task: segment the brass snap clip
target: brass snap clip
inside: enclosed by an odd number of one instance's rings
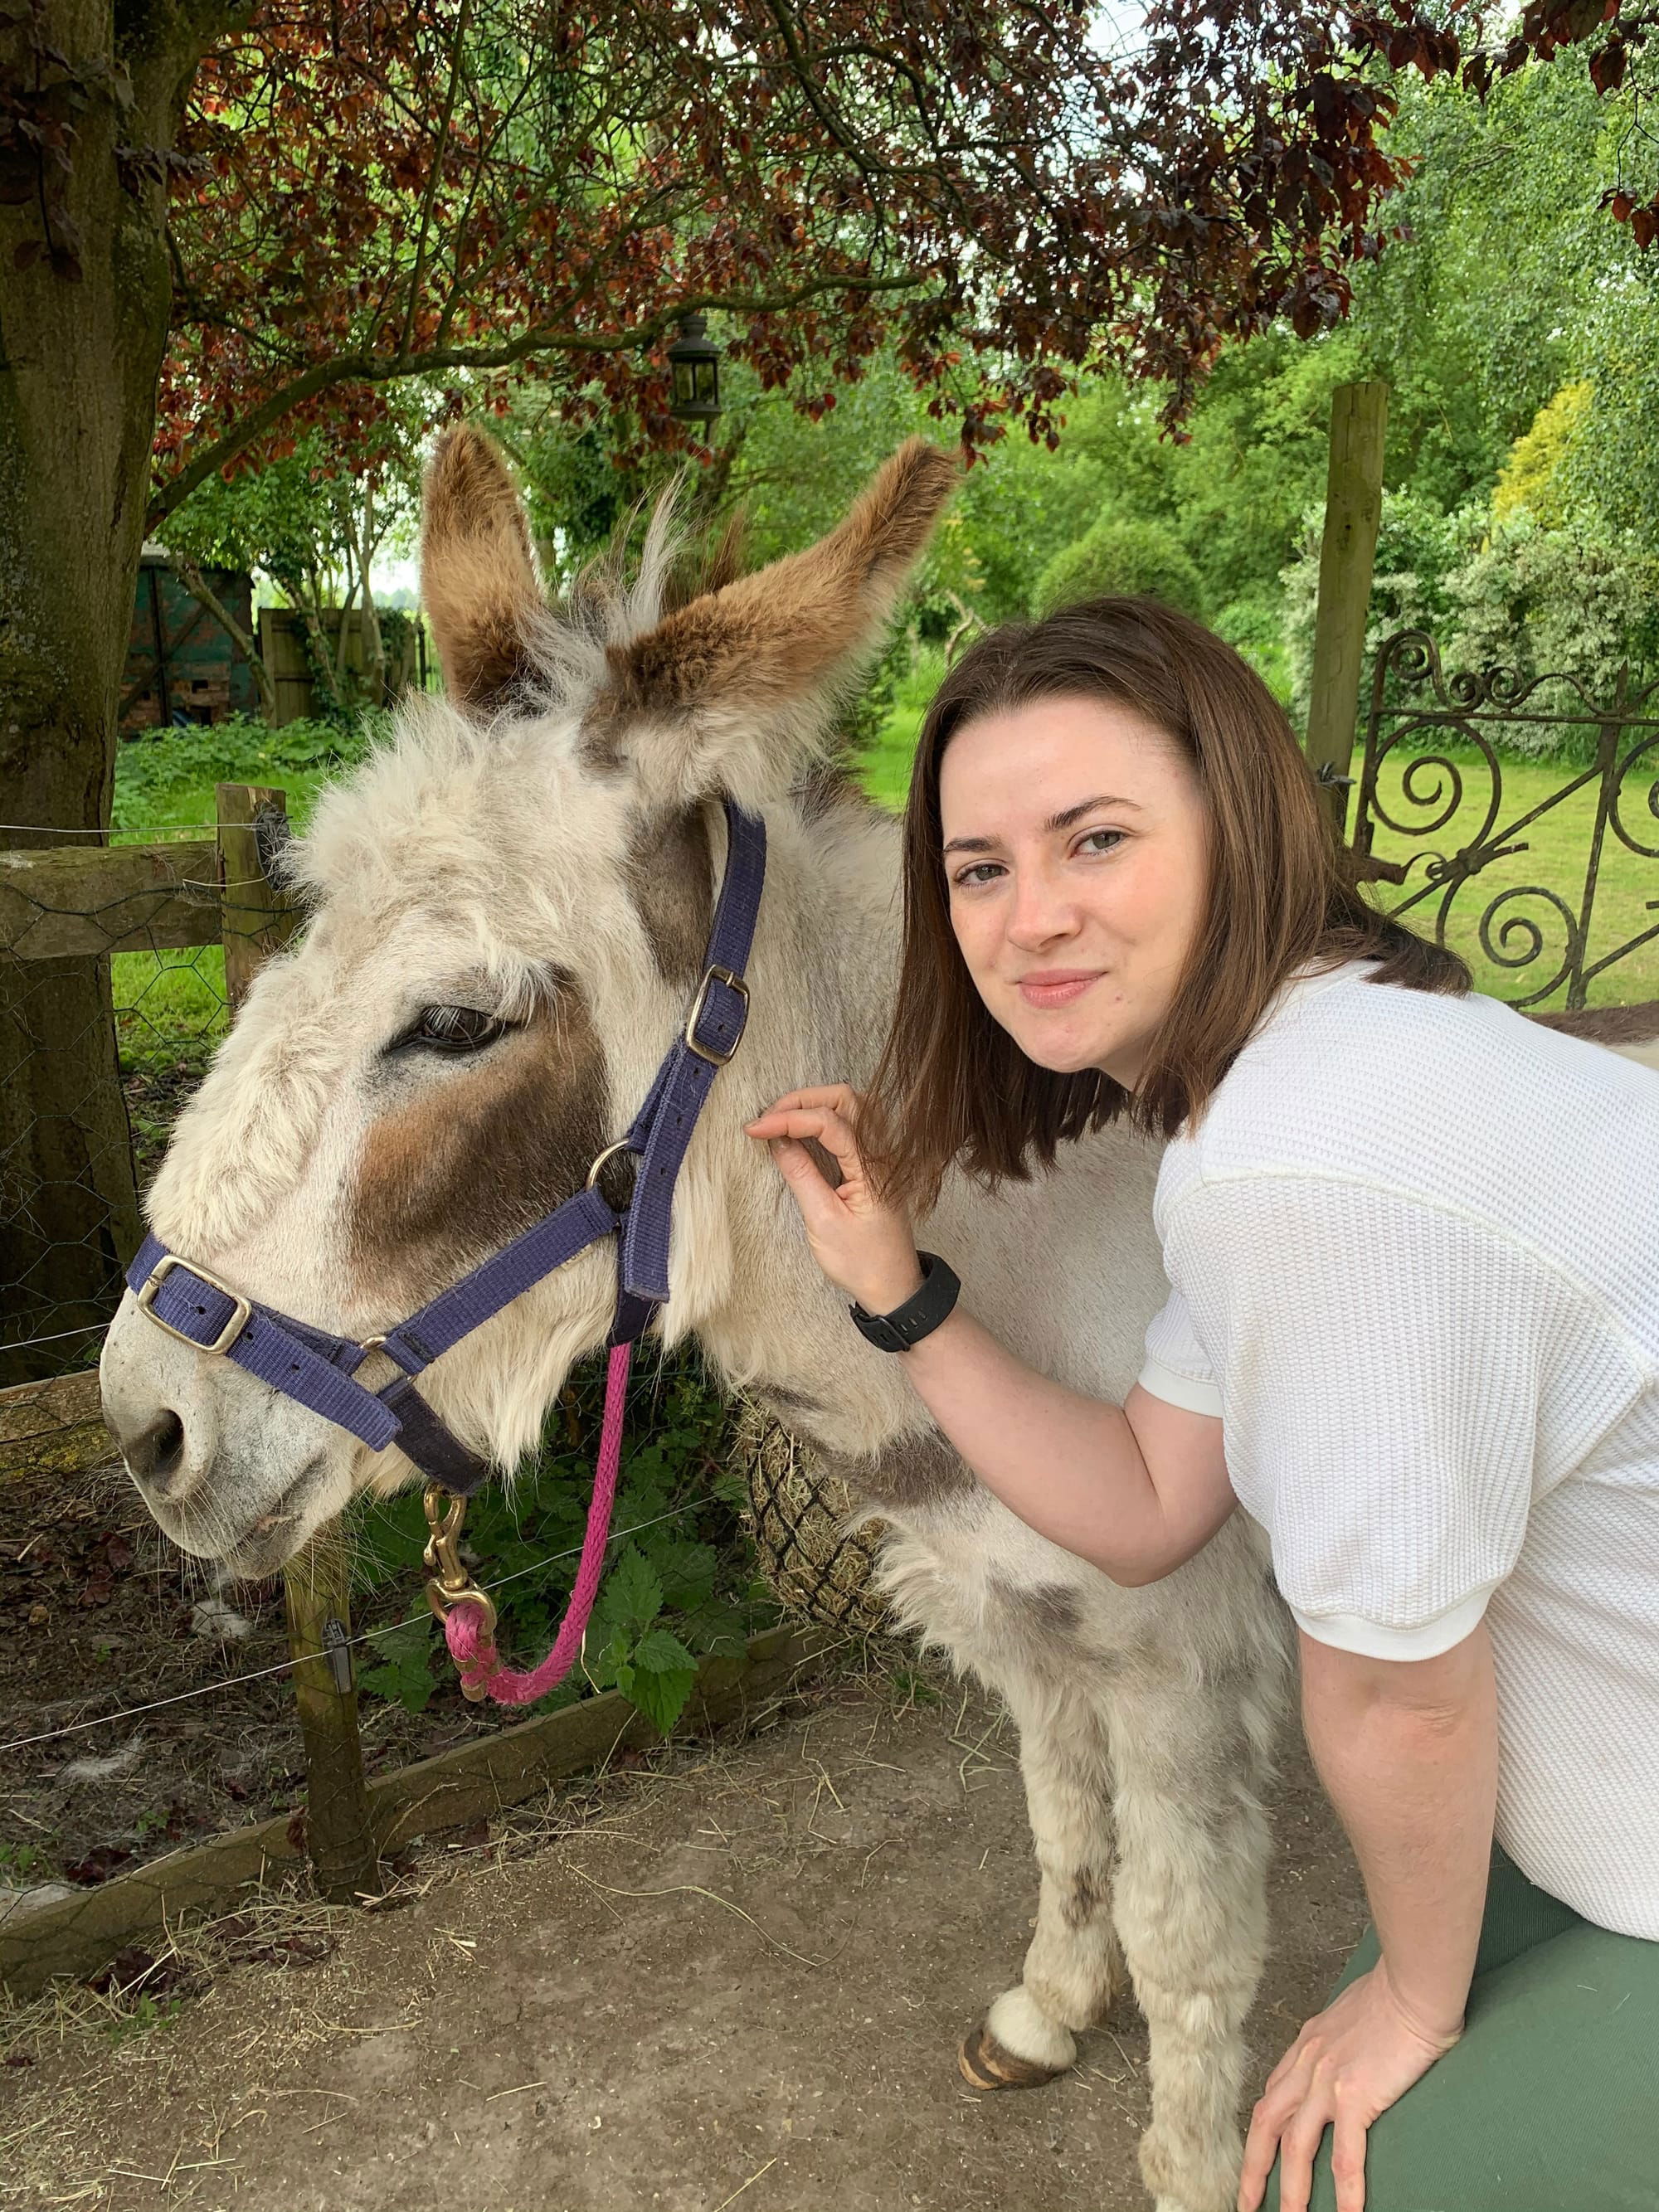
[[[446,1621],[451,1607],[459,1603],[472,1603],[481,1608],[480,1635],[485,1640],[494,1636],[497,1612],[489,1595],[474,1583],[470,1571],[459,1559],[458,1546],[467,1502],[464,1497],[453,1497],[440,1486],[433,1483],[425,1488],[422,1503],[430,1534],[423,1553],[423,1563],[429,1571],[425,1587],[429,1607],[439,1621]]]

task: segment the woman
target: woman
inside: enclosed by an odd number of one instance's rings
[[[1299,1636],[1305,1733],[1364,1874],[1374,1926],[1331,2000],[1276,2066],[1250,2122],[1238,2203],[1361,2212],[1575,2212],[1659,2203],[1659,1090],[1652,1073],[1472,994],[1462,963],[1376,915],[1343,877],[1310,776],[1278,706],[1238,656],[1197,625],[1150,602],[1096,601],[984,639],[949,674],[924,723],[908,808],[906,945],[895,1023],[867,1109],[844,1087],[792,1092],[754,1122],[798,1202],[815,1255],[980,1479],[1030,1525],[1124,1583],[1147,1583],[1180,1566],[1239,1505],[1264,1525]],[[1148,1334],[1146,1368],[1122,1407],[1092,1401],[1023,1366],[982,1329],[910,1230],[952,1161],[989,1182],[1040,1170],[1059,1146],[1120,1114],[1168,1139],[1155,1212],[1173,1294]],[[809,1139],[834,1157],[839,1186],[820,1174]]]

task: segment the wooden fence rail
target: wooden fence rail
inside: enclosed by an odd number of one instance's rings
[[[0,1918],[0,1980],[17,1999],[33,1996],[58,1974],[91,1975],[130,1944],[179,1927],[182,1917],[213,1918],[242,1905],[248,1887],[283,1874],[296,1857],[295,1826],[285,1814],[191,1846],[27,1914]],[[435,1833],[528,1802],[562,1777],[605,1763],[619,1751],[656,1742],[659,1731],[614,1690],[465,1743],[375,1779],[368,1791],[368,1816],[378,1848],[388,1856],[419,1835]],[[756,1713],[831,1652],[837,1639],[825,1630],[781,1627],[761,1632],[739,1654],[704,1658],[676,1735],[693,1735]]]
[[[200,946],[219,942],[222,933],[218,850],[214,840],[106,848],[77,845],[50,850],[0,850],[0,954],[32,960]]]

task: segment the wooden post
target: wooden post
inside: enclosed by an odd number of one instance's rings
[[[217,837],[227,1002],[234,1018],[259,965],[286,942],[298,920],[281,890],[266,878],[260,860],[258,830],[261,817],[279,824],[286,823],[286,794],[281,790],[222,783],[216,787]]]
[[[327,1899],[343,1903],[378,1889],[376,1847],[358,1730],[357,1698],[349,1634],[349,1558],[345,1534],[337,1522],[319,1531],[285,1570],[285,1594],[295,1687],[307,1762],[306,1845],[319,1890]]]
[[[1380,515],[1388,397],[1387,382],[1373,380],[1337,386],[1333,396],[1326,512],[1322,538],[1306,753],[1328,793],[1333,830],[1340,838],[1346,818],[1346,785],[1334,780],[1348,776],[1356,732],[1366,622]]]
[[[285,1591],[294,1678],[307,1765],[307,1846],[319,1891],[335,1902],[375,1888],[376,1854],[362,1762],[349,1635],[349,1563],[344,1536],[337,1525],[318,1534],[285,1571]],[[216,790],[222,916],[228,1004],[234,1018],[258,967],[292,933],[298,918],[261,863],[258,831],[262,817],[268,829],[286,821],[286,794],[276,789],[222,784]]]

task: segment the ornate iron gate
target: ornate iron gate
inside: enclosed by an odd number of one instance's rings
[[[1389,910],[1402,917],[1432,905],[1432,933],[1443,945],[1462,892],[1496,862],[1530,849],[1522,832],[1577,794],[1593,792],[1594,814],[1581,876],[1567,885],[1512,883],[1488,900],[1476,922],[1480,949],[1501,969],[1528,969],[1546,955],[1559,928],[1564,950],[1545,981],[1531,981],[1515,1004],[1537,1006],[1565,987],[1567,1008],[1583,1007],[1591,980],[1659,934],[1659,920],[1591,959],[1589,934],[1608,833],[1632,854],[1659,865],[1659,682],[1638,689],[1622,669],[1607,700],[1592,701],[1576,678],[1557,675],[1523,679],[1504,669],[1445,675],[1433,640],[1414,629],[1389,638],[1376,656],[1351,840],[1366,873],[1409,886]],[[1504,819],[1504,767],[1493,739],[1514,726],[1594,738],[1590,761],[1526,811]],[[1425,848],[1400,860],[1381,860],[1372,849],[1378,827],[1413,841],[1433,839],[1461,816],[1455,850]],[[1386,805],[1379,791],[1384,771],[1402,748],[1397,794]],[[1649,912],[1659,915],[1659,866],[1656,867]],[[1451,744],[1474,750],[1474,763],[1450,757]],[[1428,912],[1418,911],[1412,926],[1427,935]],[[1630,816],[1642,811],[1650,817],[1639,834]],[[1420,862],[1423,879],[1409,889]]]

